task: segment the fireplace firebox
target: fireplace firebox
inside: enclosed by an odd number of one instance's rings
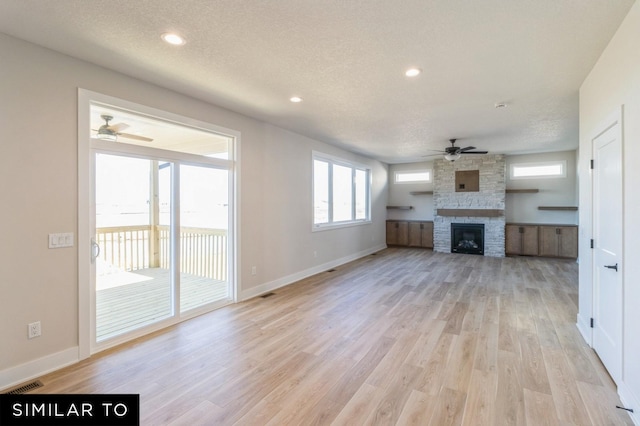
[[[451,226],[451,253],[458,253],[473,254],[484,255],[484,224],[452,223]]]

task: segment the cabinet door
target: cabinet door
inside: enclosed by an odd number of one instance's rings
[[[389,245],[396,245],[397,243],[397,222],[393,222],[387,221],[386,224],[386,244]]]
[[[408,223],[400,221],[386,221],[386,241],[387,245],[402,245],[406,246],[408,243]]]
[[[558,256],[558,240],[557,227],[551,226],[539,226],[539,256],[549,256],[554,257]]]
[[[539,250],[538,243],[539,245],[538,226],[522,226],[522,234],[521,232],[522,240],[522,254],[532,256],[538,256]]]
[[[560,227],[559,241],[558,256],[562,257],[573,258],[577,258],[578,254],[578,232],[577,227]]]
[[[521,226],[515,225],[506,225],[505,234],[505,254],[513,254],[517,255],[522,254],[522,235],[520,231]]]
[[[408,236],[408,222],[404,221],[406,222],[395,222],[398,224],[397,229],[397,245],[406,246],[407,246],[409,241]]]
[[[505,240],[505,253],[508,254],[522,255],[537,256],[538,252],[539,239],[538,226],[534,225],[506,225]]]
[[[422,222],[421,225],[422,243],[422,247],[429,248],[433,248],[433,222]]]
[[[408,225],[408,245],[414,247],[422,247],[422,234],[421,223],[417,222],[409,222]]]
[[[539,226],[539,256],[563,257],[570,258],[577,258],[578,250],[578,229],[574,226]]]

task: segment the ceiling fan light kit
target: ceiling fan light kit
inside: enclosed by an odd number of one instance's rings
[[[117,139],[117,133],[109,127],[109,121],[113,119],[113,117],[108,115],[102,115],[101,117],[107,122],[99,128],[97,132],[97,138],[101,140],[111,141],[115,142]]]
[[[98,133],[97,137],[98,139],[112,142],[116,142],[117,140],[117,135],[113,134],[103,133]]]
[[[444,153],[444,159],[450,162],[453,162],[461,158],[462,154],[487,154],[489,151],[476,151],[476,147],[472,146],[461,148],[455,146],[456,139],[450,139],[451,146],[447,147],[443,150],[438,152]],[[432,154],[427,156],[441,155],[439,154]]]
[[[459,153],[448,153],[444,155],[444,158],[448,161],[453,162],[457,160],[461,157],[461,154]]]

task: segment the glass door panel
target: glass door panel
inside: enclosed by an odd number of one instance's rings
[[[168,244],[162,251],[159,200],[165,210],[170,209],[170,200],[160,195],[169,194],[168,179],[158,179],[159,171],[157,161],[96,153],[95,158],[95,190],[96,228],[95,241],[99,247],[99,254],[96,260],[96,341],[98,342],[150,325],[173,315],[173,297],[170,267],[171,252]]]
[[[224,170],[190,165],[180,165],[180,311],[184,312],[213,302],[229,298],[228,265],[229,193],[228,170]]]

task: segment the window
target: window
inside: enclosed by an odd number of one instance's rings
[[[566,161],[554,161],[552,162],[524,163],[512,164],[510,170],[510,175],[511,179],[523,179],[546,178],[562,178],[566,177]]]
[[[427,170],[413,171],[395,171],[395,184],[410,183],[426,183],[431,182],[432,178],[432,171],[428,169]]]
[[[352,163],[348,161],[317,153],[313,153],[313,193],[314,229],[332,226],[348,225],[370,221],[370,178],[371,172],[368,167]]]

